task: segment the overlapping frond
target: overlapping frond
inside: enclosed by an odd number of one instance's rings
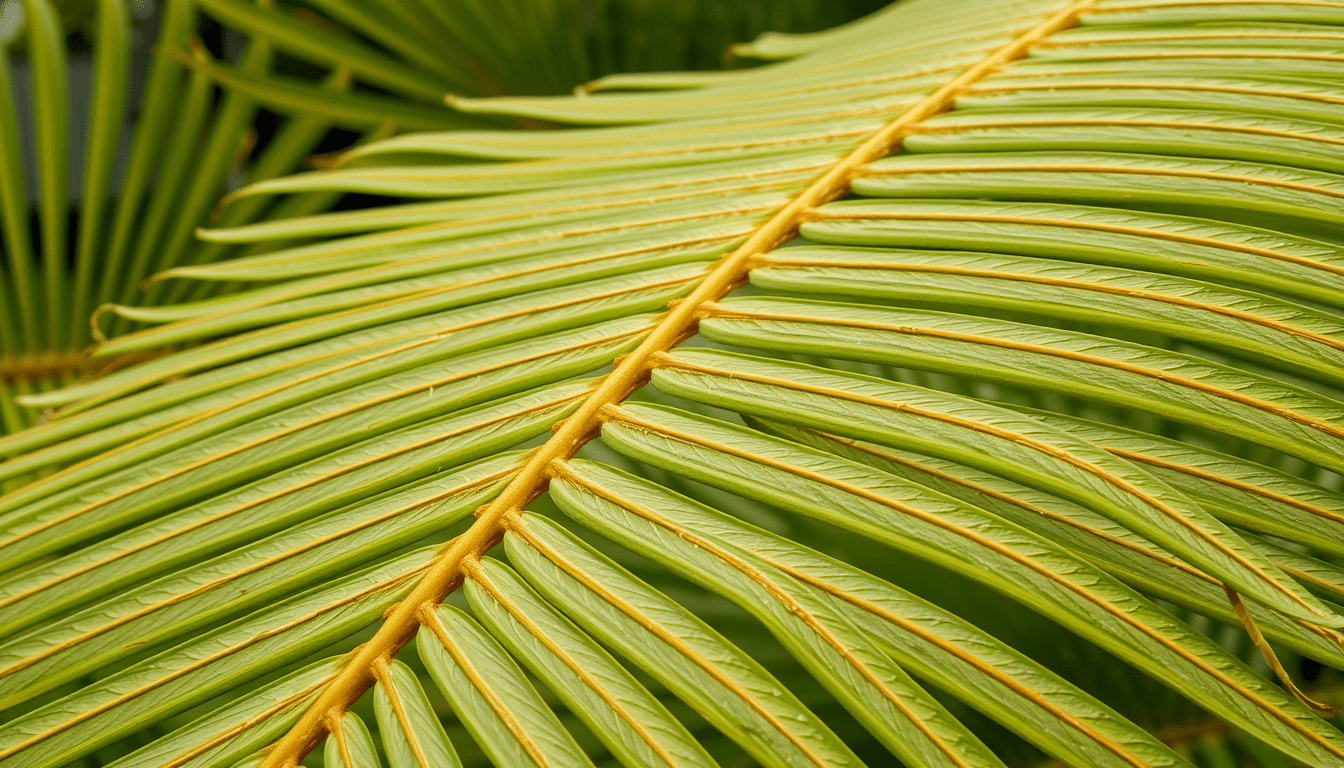
[[[55,388],[159,354],[108,355],[93,361],[82,354],[89,344],[165,318],[157,307],[204,301],[239,287],[220,283],[146,284],[154,274],[280,247],[284,240],[264,244],[194,240],[196,227],[230,228],[304,218],[330,209],[343,195],[331,192],[219,202],[225,191],[322,164],[319,148],[348,145],[352,139],[332,128],[355,132],[355,144],[409,130],[442,130],[518,123],[468,115],[443,108],[444,94],[559,93],[622,62],[647,67],[704,66],[707,48],[696,49],[685,36],[661,35],[658,50],[633,40],[660,26],[659,13],[705,37],[698,43],[720,50],[707,38],[762,27],[746,3],[727,3],[719,13],[688,0],[669,10],[628,3],[608,10],[585,43],[572,39],[587,13],[582,2],[460,4],[448,15],[439,2],[387,1],[376,10],[340,0],[299,8],[247,0],[165,0],[158,9],[124,0],[105,0],[72,6],[51,0],[16,0],[6,6],[5,68],[0,74],[0,248],[0,433],[10,434],[35,424],[34,412],[14,407],[13,398]],[[813,0],[773,10],[769,22],[791,29],[817,28],[849,19],[852,9]],[[247,39],[218,62],[195,35],[206,18]],[[313,65],[310,80],[294,76],[294,57]],[[275,126],[258,114],[263,107],[284,118]]]
[[[763,766],[1001,766],[1051,759],[1070,766],[1188,766],[1193,755],[1145,712],[1161,686],[1240,734],[1264,765],[1344,766],[1329,697],[1296,684],[1303,660],[1344,671],[1344,495],[1339,490],[1344,442],[1344,230],[1341,226],[1344,5],[1325,1],[909,0],[857,24],[817,35],[765,37],[745,51],[780,63],[725,73],[605,78],[580,96],[451,100],[459,114],[564,124],[546,131],[482,130],[406,134],[350,152],[332,169],[254,183],[235,202],[365,191],[407,199],[387,206],[207,229],[204,241],[274,250],[160,272],[158,286],[242,285],[235,293],[110,310],[145,327],[99,345],[105,357],[184,349],[22,402],[53,409],[49,422],[0,440],[0,478],[46,475],[0,498],[1,766],[60,766],[140,733],[159,737],[119,759],[118,766],[294,765],[323,741],[326,765]],[[1084,647],[1133,680],[1109,690],[1063,659]],[[406,96],[421,71],[373,57],[360,74]],[[279,37],[291,23],[270,11],[210,0]],[[997,608],[970,611],[937,585],[948,584]],[[1055,645],[1037,648],[1013,621]]]
[[[219,195],[241,180],[254,182],[295,171],[332,127],[327,119],[309,115],[287,122],[251,163],[244,162],[256,143],[257,100],[236,90],[219,92],[204,75],[190,73],[180,62],[197,19],[195,5],[177,0],[164,1],[154,39],[151,25],[125,0],[104,0],[71,10],[49,0],[26,0],[8,5],[7,24],[22,32],[4,46],[4,66],[0,68],[0,217],[5,260],[0,275],[0,433],[13,433],[35,424],[34,412],[13,407],[14,397],[63,386],[97,371],[131,363],[138,357],[93,362],[81,354],[101,332],[123,333],[131,325],[115,317],[107,328],[90,327],[90,314],[105,303],[141,303],[141,282],[156,272],[180,265],[206,263],[244,250],[194,241],[193,229],[208,222],[241,225],[271,216],[326,210],[332,196],[307,196],[276,206],[261,200],[216,211]],[[268,42],[258,38],[247,44],[236,66],[257,76],[273,67],[274,51]],[[330,94],[350,86],[348,73],[336,73],[324,86]],[[91,56],[72,56],[69,51],[77,32],[92,49]],[[144,83],[134,80],[133,62],[148,60]],[[180,300],[187,294],[154,291],[153,301]],[[71,120],[71,115],[87,115],[83,125]],[[390,115],[378,124],[397,125]]]
[[[449,5],[433,0],[389,0],[373,6],[351,0],[317,0],[292,7],[248,0],[201,0],[202,9],[216,20],[251,37],[265,39],[279,51],[322,68],[342,68],[372,88],[345,94],[327,94],[299,76],[251,72],[236,66],[202,62],[197,69],[281,113],[319,115],[353,130],[378,126],[391,114],[400,115],[402,127],[424,130],[509,123],[440,109],[444,95],[473,96],[568,93],[582,83],[587,91],[629,87],[680,88],[697,86],[705,76],[695,73],[623,74],[653,70],[718,68],[726,47],[758,30],[814,30],[841,23],[882,3],[804,0],[782,3],[690,0],[590,2],[575,0],[460,2]],[[759,46],[736,46],[731,52],[742,59],[780,58]]]

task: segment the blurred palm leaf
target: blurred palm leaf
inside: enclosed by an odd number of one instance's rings
[[[24,33],[10,42],[0,88],[0,147],[2,151],[5,266],[0,272],[0,388],[4,389],[3,431],[10,432],[32,424],[32,414],[12,408],[12,394],[38,391],[69,382],[93,369],[80,353],[92,339],[88,316],[100,303],[137,301],[142,280],[169,266],[211,261],[227,251],[193,241],[192,230],[206,221],[249,223],[265,215],[270,205],[237,206],[212,219],[219,194],[243,172],[241,161],[257,138],[251,127],[258,108],[252,99],[240,93],[219,94],[206,77],[191,74],[176,60],[197,17],[188,3],[168,1],[157,21],[160,30],[142,84],[131,70],[139,49],[149,48],[148,27],[123,0],[104,0],[79,13],[66,5],[64,18],[48,0],[28,0],[6,6],[6,14]],[[293,120],[245,170],[245,179],[256,181],[295,170],[330,127],[317,116]],[[264,72],[274,59],[268,43],[249,45],[238,66],[247,71]],[[36,151],[29,177],[38,180],[34,190],[25,183],[25,142]],[[31,76],[31,84],[10,82],[11,57]],[[83,159],[82,168],[72,167],[66,151],[82,137],[83,148],[70,156]],[[66,118],[87,108],[87,124],[76,124]],[[70,87],[71,69],[89,83],[76,89]],[[32,112],[31,130],[20,122],[19,112]],[[328,88],[344,87],[347,76],[329,82]],[[133,132],[126,118],[132,110],[137,115]],[[66,52],[71,43],[82,48],[75,57]],[[87,93],[87,105],[75,97]],[[16,93],[29,97],[16,103]]]
[[[766,37],[739,52],[779,63],[720,73],[612,76],[577,96],[452,97],[453,115],[557,128],[410,132],[349,151],[330,169],[251,183],[233,202],[362,192],[398,199],[383,206],[208,228],[205,243],[273,249],[225,261],[173,265],[154,278],[161,291],[203,290],[198,298],[107,310],[142,328],[98,344],[94,359],[175,352],[20,402],[54,410],[49,422],[0,440],[0,479],[29,483],[0,498],[0,766],[294,764],[321,742],[324,765],[817,765],[998,766],[1344,765],[1344,737],[1328,720],[1344,655],[1341,415],[1344,273],[1339,207],[1344,4],[1144,0],[910,0],[828,33]],[[393,13],[338,20],[396,56],[408,71],[419,48]],[[264,78],[231,84],[258,98]],[[196,72],[232,76],[200,58]]]
[[[856,12],[846,6],[803,0],[790,4],[680,2],[665,4],[571,2],[462,5],[449,18],[440,3],[388,3],[377,12],[362,11],[359,3],[336,2],[296,8],[249,1],[200,3],[164,0],[156,16],[152,2],[7,0],[2,11],[7,65],[0,75],[0,196],[4,235],[0,288],[0,434],[33,425],[32,414],[13,407],[13,396],[48,389],[108,367],[90,365],[81,354],[94,335],[124,333],[135,325],[121,318],[97,318],[91,332],[88,315],[104,303],[140,304],[143,280],[173,266],[208,263],[258,249],[194,242],[192,232],[199,225],[233,226],[324,211],[341,199],[339,194],[300,195],[278,203],[258,197],[221,207],[219,198],[228,188],[293,172],[317,150],[351,130],[367,139],[403,130],[479,126],[498,122],[449,112],[441,102],[445,93],[546,93],[567,89],[618,64],[687,68],[716,64],[727,42],[766,28],[814,29],[845,21]],[[224,37],[246,39],[227,64],[215,60],[195,36],[204,23],[224,22]],[[290,118],[259,138],[255,129],[261,107]],[[181,286],[150,291],[149,303],[181,301],[189,295]],[[194,299],[234,288],[219,284],[195,288]],[[593,28],[577,39],[572,32],[584,23]],[[682,29],[681,37],[666,34],[669,23]],[[432,23],[450,18],[455,26],[448,30]],[[408,32],[409,20],[429,22]]]

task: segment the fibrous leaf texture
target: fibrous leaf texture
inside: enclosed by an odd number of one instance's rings
[[[1344,55],[1344,4],[1327,0],[905,0],[854,24],[811,35],[769,35],[737,52],[773,63],[721,72],[604,78],[575,96],[425,99],[439,79],[414,20],[445,20],[430,0],[395,2],[386,19],[344,0],[314,3],[389,51],[357,62],[355,37],[311,30],[267,6],[209,0],[205,8],[299,53],[346,65],[405,101],[402,127],[505,126],[405,133],[362,145],[323,170],[259,180],[235,194],[229,207],[364,192],[398,199],[380,206],[248,222],[226,218],[199,238],[250,256],[164,265],[159,303],[112,310],[133,329],[96,345],[94,357],[153,359],[19,400],[48,418],[1,440],[0,589],[0,768],[53,768],[115,752],[117,766],[293,766],[319,746],[326,766],[862,766],[977,768],[1012,766],[1344,766],[1344,737],[1332,722],[1344,647]],[[200,59],[191,71],[258,99],[314,95]],[[327,107],[357,116],[375,107],[352,96]],[[64,179],[58,157],[45,153],[44,184]],[[34,73],[58,78],[54,62],[34,60]]]

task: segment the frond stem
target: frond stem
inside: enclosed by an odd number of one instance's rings
[[[601,426],[600,412],[605,406],[622,402],[649,379],[654,355],[671,349],[696,331],[702,305],[722,299],[746,281],[751,260],[793,238],[806,213],[845,194],[860,167],[893,153],[916,125],[951,108],[958,94],[1006,65],[1027,55],[1034,45],[1055,32],[1074,26],[1079,16],[1093,7],[1097,0],[1074,0],[917,102],[867,139],[763,223],[745,242],[725,257],[690,294],[673,306],[636,349],[626,355],[575,412],[563,422],[494,500],[480,509],[472,526],[448,545],[409,595],[392,610],[374,636],[352,653],[345,667],[297,722],[268,753],[260,768],[279,768],[299,762],[325,735],[327,714],[332,711],[345,712],[375,681],[373,669],[376,660],[392,656],[416,635],[426,608],[436,606],[462,582],[464,561],[478,556],[502,539],[505,517],[524,508],[547,489],[553,462],[568,459],[597,434]]]

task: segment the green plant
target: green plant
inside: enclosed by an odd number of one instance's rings
[[[0,480],[46,475],[0,498],[0,766],[57,766],[106,753],[119,766],[290,765],[323,740],[326,765],[584,765],[590,758],[627,765],[931,765],[1344,765],[1344,738],[1328,720],[1344,653],[1341,431],[1344,367],[1340,58],[1344,4],[1181,0],[909,0],[835,31],[763,38],[745,51],[781,63],[731,72],[613,77],[576,97],[450,98],[456,113],[549,128],[409,133],[355,148],[328,170],[260,181],[236,193],[233,204],[277,195],[370,193],[413,201],[205,230],[203,242],[238,246],[302,240],[267,252],[163,270],[154,285],[231,286],[231,293],[109,310],[144,327],[96,345],[94,359],[177,351],[20,402],[53,411],[42,425],[0,439]]]
[[[249,0],[162,0],[152,23],[141,17],[154,8],[153,0],[4,0],[0,5],[0,48],[29,83],[11,83],[10,66],[0,73],[0,212],[5,260],[0,269],[0,435],[33,426],[34,412],[15,408],[12,397],[42,391],[131,362],[130,358],[94,366],[81,352],[90,342],[138,327],[132,319],[104,312],[115,306],[173,303],[234,288],[210,283],[141,292],[145,279],[174,266],[199,265],[275,247],[193,242],[192,233],[199,225],[230,226],[319,213],[338,203],[340,193],[296,194],[277,204],[259,196],[222,207],[218,200],[230,187],[292,173],[344,128],[364,141],[402,131],[516,124],[444,110],[443,95],[562,92],[619,64],[691,68],[704,63],[704,49],[691,46],[686,34],[693,25],[703,47],[767,20],[789,28],[812,29],[847,19],[847,4],[800,0],[764,8],[755,0],[707,4],[694,0],[671,0],[651,9],[636,0],[457,3],[445,29],[442,2],[383,1],[374,13],[349,0],[327,0],[296,8]],[[195,36],[203,10],[210,21],[249,36],[232,64],[217,62]],[[254,126],[260,107],[288,117],[260,143]],[[513,35],[511,44],[482,28],[490,24]],[[25,189],[25,154],[37,183]],[[148,69],[141,84],[131,70],[138,61]]]
[[[95,338],[89,320],[94,308],[110,302],[136,303],[143,279],[170,266],[204,263],[236,253],[237,249],[192,241],[193,228],[205,222],[242,224],[277,215],[315,213],[331,205],[330,196],[305,196],[275,207],[265,201],[213,210],[232,173],[254,182],[296,170],[331,127],[319,116],[303,116],[286,124],[243,173],[238,161],[255,143],[256,101],[238,91],[219,95],[205,74],[188,74],[177,58],[197,17],[191,4],[175,0],[165,3],[148,63],[142,98],[129,98],[140,90],[130,83],[135,47],[150,47],[144,22],[135,18],[126,0],[56,5],[45,0],[12,0],[5,5],[6,19],[22,32],[4,47],[6,65],[0,75],[0,192],[5,258],[0,274],[0,434],[32,426],[34,412],[14,408],[13,397],[57,387],[97,371],[80,352]],[[8,62],[21,60],[31,78],[31,145],[38,182],[34,201],[25,187],[23,132]],[[238,67],[257,74],[271,67],[273,50],[263,41],[247,47]],[[89,55],[87,95],[70,87],[72,44]],[[83,164],[76,175],[66,149],[81,144]],[[326,84],[329,90],[347,86],[349,77],[341,74]],[[88,121],[79,125],[67,117],[86,110]],[[130,327],[115,319],[112,332]],[[127,123],[131,111],[136,117],[133,132]],[[72,191],[68,179],[79,179]]]

